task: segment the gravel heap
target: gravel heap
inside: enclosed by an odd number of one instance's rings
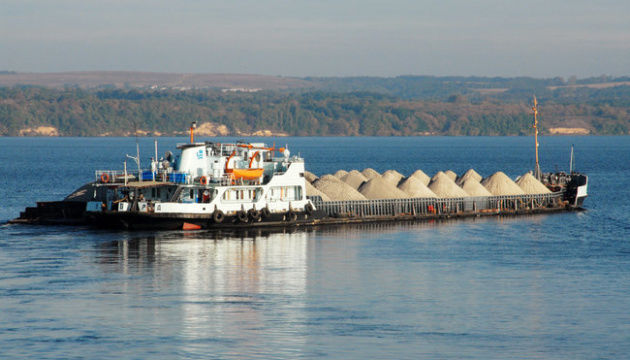
[[[527,194],[542,194],[551,193],[551,191],[543,184],[538,180],[529,172],[517,179],[516,184]]]
[[[439,176],[444,175],[445,175],[443,171],[439,171],[432,177],[430,182],[432,182],[438,179]]]
[[[324,174],[316,181],[311,184],[315,185],[316,182],[320,180],[325,180],[329,182],[342,182],[340,179],[331,174]]]
[[[388,170],[383,173],[382,178],[387,182],[396,187],[404,176],[400,173],[394,170]]]
[[[362,185],[359,189],[360,193],[364,195],[368,199],[385,199],[406,198],[410,198],[407,194],[393,185],[389,182],[383,177],[375,177]]]
[[[314,174],[308,171],[305,171],[304,174],[304,176],[307,182],[311,183],[318,179],[318,177]]]
[[[475,170],[471,168],[472,169],[467,170],[462,176],[457,179],[456,183],[461,186],[467,179],[472,178],[476,180],[477,182],[481,182],[483,178],[482,176],[478,174]]]
[[[482,185],[490,192],[494,195],[524,195],[525,193],[520,187],[505,174],[499,171],[487,178],[482,181]]]
[[[420,179],[412,175],[406,179],[401,182],[398,188],[407,194],[411,198],[437,198],[436,194],[431,191]]]
[[[466,191],[471,197],[484,196],[492,196],[492,194],[477,180],[471,177],[467,178],[469,179],[464,180],[462,187],[464,191]]]
[[[313,183],[314,187],[324,193],[332,200],[365,200],[366,198],[360,193],[349,185],[340,180],[332,175],[325,175]]]
[[[442,172],[438,172],[434,177],[434,178],[429,185],[429,189],[435,193],[438,197],[443,198],[453,198],[468,197],[469,195],[452,180],[448,176]]]
[[[414,177],[419,180],[426,186],[430,183],[431,179],[428,175],[421,170],[417,170],[409,177]]]
[[[344,176],[348,174],[348,172],[344,170],[339,170],[333,175],[336,177],[340,179]]]
[[[450,170],[448,170],[444,172],[452,181],[455,181],[457,179],[457,175],[454,171]]]
[[[368,181],[368,180],[362,173],[357,170],[351,170],[348,174],[341,178],[342,182],[343,181],[355,189],[358,189],[364,182]]]
[[[306,189],[306,195],[309,196],[321,196],[324,202],[325,201],[330,201],[330,197],[316,188],[310,183],[306,181],[305,185]]]
[[[368,180],[376,177],[380,177],[381,176],[378,172],[371,168],[366,168],[361,172]]]

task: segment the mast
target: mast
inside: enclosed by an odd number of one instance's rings
[[[534,100],[532,110],[533,110],[534,118],[534,123],[533,127],[535,131],[535,162],[536,160],[535,170],[534,174],[537,180],[541,180],[541,173],[539,163],[538,146],[539,148],[538,137],[538,120],[537,116],[538,112],[538,104],[536,98],[534,94]]]
[[[197,122],[195,121],[194,120],[191,124],[190,129],[190,143],[193,144],[194,142],[194,130],[196,127]]]
[[[570,168],[569,173],[571,174],[573,173],[574,155],[574,146],[572,143],[571,147],[570,158]]]

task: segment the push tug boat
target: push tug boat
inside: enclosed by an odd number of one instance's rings
[[[176,146],[182,153],[171,162],[167,159],[161,163],[154,162],[150,171],[143,171],[139,181],[126,181],[128,174],[108,170],[96,172],[97,186],[108,188],[105,202],[99,201],[88,201],[85,214],[88,222],[99,226],[132,229],[196,229],[220,227],[309,223],[318,215],[311,200],[306,198],[304,172],[304,162],[302,158],[290,155],[290,151],[285,148],[266,147],[264,143],[245,143],[225,144],[209,142],[198,143],[192,142]]]
[[[190,143],[177,145],[180,155],[174,157],[169,151],[163,161],[157,161],[157,150],[150,169],[131,174],[126,169],[122,171],[100,170],[95,172],[95,181],[85,185],[62,201],[37,203],[37,207],[27,208],[13,223],[42,224],[89,224],[101,227],[131,229],[181,229],[185,230],[208,229],[304,226],[385,221],[410,221],[467,217],[529,214],[578,210],[587,196],[588,176],[575,172],[541,173],[538,160],[537,104],[534,100],[536,159],[535,177],[551,191],[543,194],[529,194],[448,198],[411,198],[325,201],[319,196],[307,196],[304,159],[291,154],[287,148],[266,147],[264,143],[240,143],[228,144],[194,141],[194,122],[190,129]],[[134,159],[139,163],[139,156]]]

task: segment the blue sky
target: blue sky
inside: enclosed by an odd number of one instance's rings
[[[103,70],[125,70],[202,73],[244,73],[295,76],[393,76],[406,74],[439,75],[523,76],[547,77],[576,75],[582,77],[605,74],[617,76],[630,74],[630,1],[556,1],[445,0],[441,1],[303,0],[234,0],[230,1],[196,0],[0,0],[0,69],[28,72]]]

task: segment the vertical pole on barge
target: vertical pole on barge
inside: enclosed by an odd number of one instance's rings
[[[139,150],[139,142],[137,141],[136,144],[137,152],[136,157],[137,161],[138,173],[138,178],[141,183],[142,179],[142,172],[140,163]],[[137,140],[137,137],[136,139]]]
[[[194,142],[194,130],[196,127],[196,121],[194,121],[191,123],[190,130],[190,143],[193,144]]]
[[[535,175],[536,179],[540,181],[541,177],[541,173],[539,163],[538,146],[539,148],[538,137],[538,121],[537,117],[538,111],[538,104],[536,98],[534,94],[534,101],[532,109],[533,110],[534,118],[534,125],[533,125],[535,132],[535,162],[536,160]]]
[[[573,173],[574,157],[574,146],[572,143],[571,147],[570,158],[570,165],[569,174],[571,174]]]

